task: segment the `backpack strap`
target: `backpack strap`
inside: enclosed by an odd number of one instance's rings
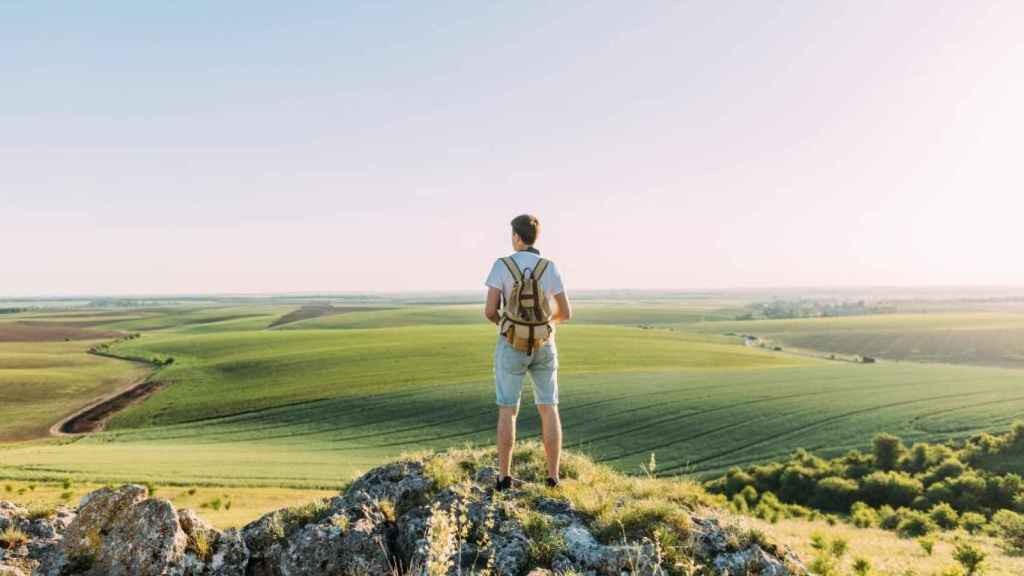
[[[522,284],[523,280],[523,276],[522,272],[519,268],[514,259],[510,257],[503,257],[499,259],[505,264],[509,271],[512,275],[516,283]]]
[[[544,258],[540,258],[536,264],[534,268],[532,273],[532,277],[539,280],[547,269],[550,262]]]

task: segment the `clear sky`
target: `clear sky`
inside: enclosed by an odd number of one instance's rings
[[[559,264],[569,288],[703,288],[720,287],[914,285],[1024,285],[1024,2],[887,2],[165,2],[1,2],[0,24],[0,295],[479,289],[494,258],[510,251],[508,221],[519,212],[535,212],[544,226],[539,247]]]

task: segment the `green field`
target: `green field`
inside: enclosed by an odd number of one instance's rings
[[[704,323],[701,327],[702,332],[717,334],[730,332],[755,335],[783,345],[829,353],[871,356],[893,360],[985,365],[1024,368],[1024,312],[947,312],[926,314],[892,314],[868,316]]]
[[[316,487],[341,485],[354,473],[406,451],[493,442],[494,411],[490,361],[495,341],[493,329],[480,322],[480,306],[404,306],[397,309],[349,312],[265,328],[295,306],[254,305],[133,311],[118,315],[82,315],[78,319],[100,327],[142,332],[142,337],[113,346],[120,355],[173,357],[175,362],[152,376],[168,386],[150,399],[115,416],[108,431],[85,437],[17,443],[0,446],[0,477],[30,479],[72,477],[84,480],[152,480],[188,484]],[[864,365],[747,347],[723,333],[776,324],[768,322],[713,322],[717,303],[593,303],[580,305],[573,322],[559,329],[561,398],[566,444],[626,472],[637,472],[653,451],[663,472],[708,476],[734,465],[779,458],[802,446],[829,455],[867,445],[878,430],[898,434],[906,441],[955,439],[981,430],[1001,431],[1024,409],[1021,372],[1008,368],[884,362]],[[522,439],[538,435],[538,422],[527,392],[520,422]],[[888,317],[841,319],[852,324],[896,321]],[[6,419],[19,410],[4,402],[0,416]],[[804,321],[790,322],[797,337]]]
[[[0,441],[22,440],[47,435],[51,425],[93,399],[103,396],[144,378],[150,372],[146,366],[86,354],[85,350],[97,341],[29,342],[0,342]]]

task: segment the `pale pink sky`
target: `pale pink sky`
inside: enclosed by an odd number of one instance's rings
[[[1024,285],[1022,140],[1024,126],[1024,2],[567,3],[313,4],[285,11],[270,2],[68,5],[59,13],[35,2],[0,6],[0,218],[0,296],[201,292],[376,291],[480,288],[493,259],[509,250],[508,220],[519,212],[536,212],[544,227],[540,249],[559,263],[569,288],[671,288],[902,285]]]

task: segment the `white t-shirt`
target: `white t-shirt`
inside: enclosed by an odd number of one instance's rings
[[[492,266],[491,270],[485,282],[486,286],[502,290],[505,302],[509,301],[514,283],[514,278],[504,263],[498,258]],[[555,295],[564,292],[563,281],[555,263],[549,260],[548,266],[539,280],[540,285],[549,301]],[[529,277],[541,256],[527,251],[519,251],[511,255],[523,274],[524,278]]]

